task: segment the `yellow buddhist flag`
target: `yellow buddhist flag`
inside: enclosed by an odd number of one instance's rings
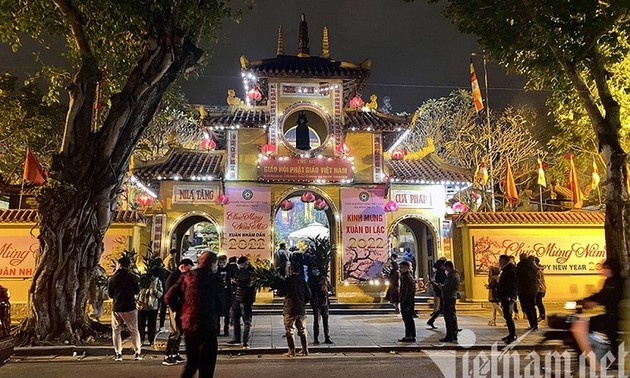
[[[482,96],[476,75],[472,59],[471,57],[470,62],[470,72],[471,78],[472,94],[475,107],[477,112],[481,111],[484,107],[483,103]]]
[[[568,155],[570,162],[570,169],[568,177],[568,182],[567,187],[571,190],[572,194],[572,200],[575,208],[582,208],[583,204],[583,195],[579,185],[577,171],[575,167],[572,155]]]
[[[513,175],[509,159],[506,159],[506,176],[505,193],[505,197],[507,201],[510,205],[515,205],[518,200],[518,193]]]
[[[537,159],[538,171],[538,176],[537,181],[538,185],[545,187],[546,187],[546,180],[545,173],[544,171],[542,162],[540,158]]]
[[[600,181],[600,177],[596,163],[595,158],[593,158],[592,169],[592,177],[591,186],[592,190],[596,190],[598,188]]]
[[[481,162],[477,167],[474,176],[474,182],[484,187],[485,187],[489,179],[489,175],[488,171],[483,162]]]

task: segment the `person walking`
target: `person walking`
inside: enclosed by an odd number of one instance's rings
[[[287,357],[292,357],[296,356],[294,334],[294,327],[297,327],[301,342],[302,348],[300,352],[304,356],[308,355],[308,346],[306,326],[306,314],[305,310],[306,304],[311,301],[311,292],[306,282],[300,274],[304,272],[302,264],[291,264],[290,269],[290,275],[286,277],[279,291],[279,295],[284,297],[283,312],[283,318],[288,347],[288,352],[283,355]]]
[[[516,334],[515,325],[512,312],[514,308],[514,303],[516,300],[518,290],[517,285],[516,267],[510,262],[510,257],[507,255],[501,255],[499,258],[499,265],[501,272],[497,289],[497,296],[500,301],[504,319],[505,319],[509,334],[501,339],[509,344],[516,340]]]
[[[169,304],[182,301],[181,320],[182,328],[184,333],[187,359],[181,378],[192,378],[198,370],[200,378],[210,378],[214,376],[218,349],[218,330],[217,325],[219,316],[223,313],[225,305],[224,300],[223,284],[220,277],[216,274],[217,266],[217,257],[214,253],[204,252],[199,256],[197,269],[182,275],[179,279],[169,290],[166,295],[166,299]]]
[[[412,267],[410,262],[406,261],[399,264],[400,270],[400,301],[401,313],[405,328],[405,336],[397,341],[402,342],[409,342],[414,343],[416,340],[416,332],[414,319],[415,299],[415,287],[416,289],[415,281],[411,272]]]
[[[317,267],[313,267],[309,276],[308,282],[311,293],[311,304],[313,311],[313,336],[314,338],[313,345],[320,345],[319,338],[320,331],[319,322],[319,318],[322,318],[324,337],[324,344],[333,344],[329,334],[329,296],[328,294],[329,286],[327,277],[321,275],[321,273]]]
[[[538,276],[537,274],[538,282],[538,291],[536,297],[536,306],[538,309],[539,316],[538,318],[538,322],[546,321],[546,310],[543,301],[544,296],[545,298],[546,290],[546,285],[544,273],[545,266],[540,263],[540,259],[535,256],[534,261],[538,270]]]
[[[278,272],[280,276],[284,278],[286,276],[286,272],[288,260],[287,254],[286,243],[280,243],[278,249],[274,255],[274,269]]]
[[[390,270],[388,276],[389,286],[386,293],[385,298],[387,300],[394,305],[395,310],[398,315],[400,312],[400,278],[399,265],[395,260],[397,257],[394,253],[391,258],[392,262],[391,263]]]
[[[242,343],[243,347],[248,348],[250,336],[253,312],[252,306],[255,301],[256,292],[252,282],[252,273],[253,269],[247,257],[242,256],[237,259],[238,270],[235,272],[235,276],[231,284],[236,286],[234,301],[232,309],[234,330],[234,338],[227,343],[233,345]],[[243,331],[241,340],[241,317],[243,321]]]
[[[538,277],[538,269],[535,264],[534,257],[524,253],[520,255],[520,260],[516,267],[518,291],[518,295],[522,310],[528,320],[529,324],[528,330],[534,331],[538,329],[536,310],[536,297],[539,288]]]
[[[158,268],[153,268],[149,274],[149,277],[145,278],[137,298],[138,316],[139,327],[141,343],[145,346],[145,330],[148,330],[148,345],[153,346],[155,337],[158,312],[160,299],[164,292],[162,284],[159,278],[160,272]]]
[[[124,256],[117,260],[117,270],[108,282],[108,295],[113,300],[111,321],[112,327],[112,338],[115,354],[114,359],[117,361],[122,361],[122,343],[121,330],[123,325],[126,325],[131,335],[131,343],[134,350],[134,359],[138,360],[142,360],[141,349],[141,341],[138,329],[138,315],[136,307],[135,297],[140,291],[138,281],[138,277],[129,270],[130,260],[128,257]]]
[[[433,306],[434,310],[430,318],[427,322],[428,326],[433,329],[438,329],[434,324],[435,320],[441,315],[443,314],[443,310],[442,306],[440,285],[444,284],[447,278],[445,270],[441,268],[443,268],[443,264],[447,261],[446,257],[442,256],[434,263],[433,268],[435,270],[435,274],[434,279],[431,283],[433,289],[434,295],[434,304]]]
[[[444,338],[440,339],[441,342],[453,342],[457,341],[458,323],[456,313],[456,301],[460,295],[458,293],[461,280],[459,273],[455,270],[452,261],[446,261],[441,268],[446,271],[447,278],[444,284],[440,286],[442,297],[442,304],[443,314],[446,325],[446,334]]]
[[[501,311],[500,301],[498,297],[498,285],[501,271],[499,267],[495,266],[491,266],[489,269],[488,278],[488,283],[485,285],[488,290],[488,299],[492,307],[492,312],[491,319],[487,324],[491,326],[496,326],[497,313],[500,313]]]
[[[185,360],[180,356],[179,351],[181,341],[183,334],[181,319],[181,312],[183,304],[183,294],[179,297],[179,301],[168,302],[165,293],[164,298],[170,310],[169,322],[170,326],[170,332],[166,347],[164,360],[161,364],[169,366],[185,362]],[[194,264],[191,259],[186,258],[181,260],[177,270],[171,272],[166,282],[165,291],[166,293],[176,283],[183,274],[185,274],[191,270]]]
[[[223,327],[223,332],[220,336],[230,336],[229,332],[229,328],[231,321],[230,313],[231,315],[232,297],[231,293],[232,291],[231,277],[230,275],[231,271],[227,263],[227,255],[219,255],[218,258],[218,268],[217,273],[222,279],[224,285],[225,301],[226,304],[224,314],[219,318],[219,322],[218,329],[221,330],[220,323],[222,317],[224,322]]]

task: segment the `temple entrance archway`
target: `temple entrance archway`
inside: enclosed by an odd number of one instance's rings
[[[179,251],[178,262],[183,258],[189,258],[196,263],[199,253],[205,250],[217,253],[220,251],[221,243],[221,231],[220,226],[216,220],[211,216],[204,212],[193,211],[181,215],[173,222],[169,228],[168,238],[169,244],[169,250],[174,248]]]

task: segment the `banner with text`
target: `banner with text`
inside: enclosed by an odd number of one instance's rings
[[[391,189],[390,199],[396,202],[399,208],[405,208],[428,209],[433,208],[432,196],[432,192],[428,189],[416,190],[403,190]]]
[[[270,254],[271,242],[271,189],[267,187],[226,186],[225,191],[230,200],[228,204],[224,206],[224,222],[225,226],[224,239],[224,250],[226,255],[231,256],[249,255],[253,257],[259,255],[263,258],[268,258]]]
[[[341,188],[342,237],[343,251],[343,271],[344,279],[353,282],[362,281],[380,277],[388,257],[387,248],[387,228],[384,207],[384,188],[354,188]]]
[[[518,263],[520,254],[524,253],[538,257],[541,264],[545,266],[545,274],[597,274],[601,267],[601,263],[606,259],[605,241],[603,231],[600,236],[596,235],[552,235],[512,236],[506,233],[506,236],[496,235],[491,236],[477,235],[472,236],[475,268],[475,275],[486,275],[490,266],[498,266],[499,255],[506,254],[514,257]]]
[[[310,181],[341,182],[350,181],[354,178],[352,161],[345,158],[333,158],[329,157],[311,158],[287,157],[262,157],[258,163],[258,176],[260,180],[275,181]]]
[[[216,198],[219,194],[219,188],[215,185],[173,185],[173,191],[172,202],[175,204],[213,204]]]

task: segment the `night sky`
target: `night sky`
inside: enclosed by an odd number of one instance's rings
[[[276,57],[277,26],[282,23],[284,30],[285,53],[296,55],[299,15],[304,12],[308,20],[311,55],[321,55],[322,26],[329,27],[331,59],[359,63],[368,58],[372,58],[372,73],[363,95],[365,101],[373,93],[377,94],[381,106],[383,96],[390,96],[394,112],[406,111],[411,112],[426,100],[447,95],[456,88],[470,89],[469,60],[471,51],[480,51],[473,36],[462,35],[441,13],[441,6],[428,4],[422,0],[407,4],[402,0],[257,0],[253,10],[245,10],[240,25],[227,20],[219,44],[203,47],[213,54],[200,76],[182,84],[191,102],[212,105],[225,105],[226,91],[230,88],[236,89],[239,96],[244,98],[240,74],[239,56],[243,54],[252,60]],[[507,76],[502,68],[489,62],[490,100],[491,107],[526,104],[540,105],[544,104],[545,94],[523,91],[524,77]],[[15,56],[5,45],[0,45],[0,70],[23,76],[25,71],[35,71],[35,66],[27,44],[25,49]],[[482,61],[476,57],[475,65],[483,92]],[[61,58],[50,56],[45,59],[52,63],[59,63]],[[247,0],[234,0],[233,4],[238,5]]]

